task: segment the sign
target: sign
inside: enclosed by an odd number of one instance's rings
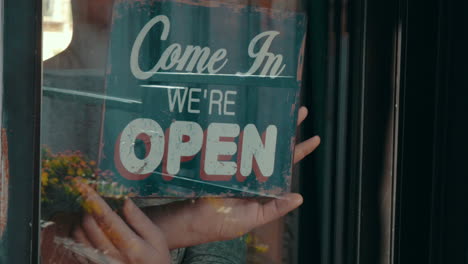
[[[132,1],[117,1],[114,8],[107,76],[101,168],[113,171],[117,182],[142,197],[249,196],[275,196],[290,190],[296,119],[301,79],[305,32],[305,17],[301,14],[237,4],[212,3],[210,8],[196,1],[136,0]]]

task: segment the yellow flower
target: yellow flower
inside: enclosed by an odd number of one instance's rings
[[[43,172],[41,175],[41,182],[43,186],[47,186],[48,185],[49,175],[47,172]]]
[[[248,244],[252,244],[254,239],[253,240],[253,236],[251,234],[247,234],[246,239],[246,243]]]
[[[53,167],[61,166],[60,165],[60,161],[58,160],[52,160],[51,165]]]

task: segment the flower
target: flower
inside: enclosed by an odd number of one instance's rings
[[[42,149],[41,170],[41,197],[43,216],[47,217],[55,212],[71,210],[75,211],[83,207],[82,200],[74,185],[73,181],[78,179],[83,182],[94,185],[98,190],[103,190],[102,194],[107,194],[106,197],[115,198],[112,196],[122,197],[122,186],[113,186],[116,188],[100,188],[99,183],[106,184],[113,181],[111,177],[113,174],[108,171],[103,171],[98,168],[96,162],[88,159],[85,155],[78,151],[67,151],[54,154],[49,148],[45,147]]]

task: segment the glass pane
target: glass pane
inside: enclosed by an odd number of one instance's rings
[[[290,193],[291,189],[297,119],[305,119],[306,111],[299,109],[299,93],[302,82],[302,69],[306,30],[306,20],[301,1],[281,0],[264,1],[230,0],[221,1],[149,0],[138,1],[130,0],[43,0],[45,25],[53,15],[60,12],[61,34],[55,41],[44,38],[45,57],[43,83],[42,136],[42,263],[292,263],[285,248],[296,239],[288,235],[290,228],[279,218],[301,205],[302,196]],[[314,138],[301,147],[305,154],[319,145],[319,138]],[[44,26],[45,37],[48,27]]]

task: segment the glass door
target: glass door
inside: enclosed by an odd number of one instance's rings
[[[296,217],[279,219],[302,203],[301,195],[291,193],[291,187],[297,180],[292,173],[293,165],[316,148],[320,142],[319,137],[310,137],[301,144],[295,140],[296,126],[306,118],[307,110],[299,106],[306,46],[307,16],[304,1],[100,1],[44,0],[43,29],[43,86],[41,132],[41,259],[43,263],[107,262],[128,263],[247,263],[291,263],[297,256],[297,242]]]

